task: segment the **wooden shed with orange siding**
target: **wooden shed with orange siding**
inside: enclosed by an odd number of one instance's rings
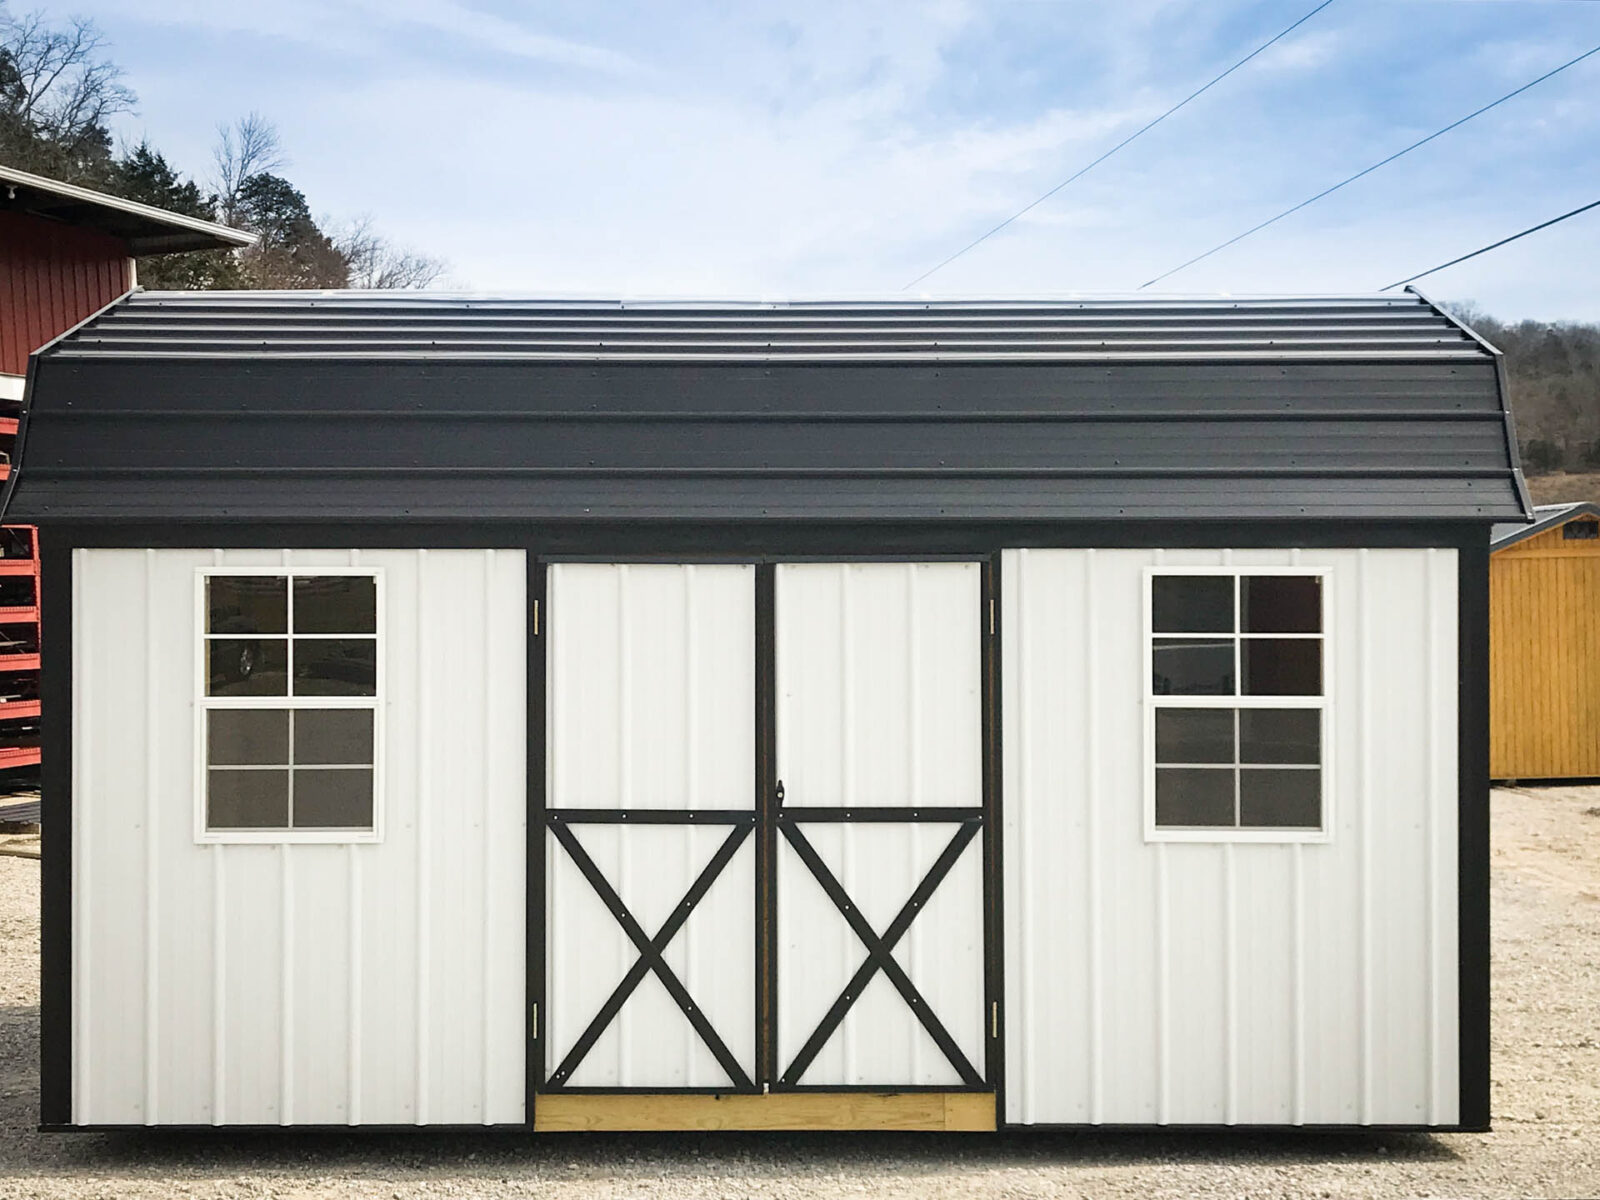
[[[1497,780],[1526,780],[1600,778],[1600,504],[1572,503],[1535,508],[1535,523],[1495,525],[1491,537],[1491,776]]]

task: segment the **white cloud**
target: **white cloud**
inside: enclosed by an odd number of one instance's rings
[[[637,73],[640,64],[615,50],[543,34],[527,26],[451,0],[268,0],[262,3],[222,2],[215,0],[129,0],[122,14],[157,24],[190,28],[233,37],[252,36],[279,39],[315,46],[320,50],[376,56],[389,47],[391,35],[400,30],[424,30],[483,51],[550,64],[618,75]]]
[[[635,74],[640,70],[639,64],[628,56],[611,49],[546,35],[516,22],[452,0],[344,0],[347,5],[368,20],[393,25],[403,25],[443,35],[475,45],[481,50],[544,63],[620,75]]]
[[[255,106],[277,119],[294,162],[288,173],[320,213],[372,212],[385,233],[451,260],[453,276],[478,289],[559,293],[790,293],[892,291],[1071,174],[1282,25],[1242,34],[1238,9],[1188,0],[1011,7],[966,0],[913,9],[895,0],[813,0],[803,5],[546,8],[537,23],[492,0],[276,0],[249,8],[183,0],[125,0],[163,27],[127,65],[146,102],[140,125],[194,169],[216,120]],[[1412,18],[1400,6],[1337,6],[922,286],[936,292],[1014,293],[1128,289],[1364,165],[1483,102],[1487,61],[1504,50],[1506,22],[1492,28],[1492,5],[1420,6],[1444,30],[1419,75]],[[1555,194],[1593,163],[1589,64],[1170,281],[1179,290],[1368,289],[1487,240],[1482,228],[1521,228],[1505,197]],[[1509,312],[1497,297],[1551,296],[1600,316],[1582,257],[1505,255],[1503,283],[1473,289],[1486,308]],[[1549,50],[1552,31],[1515,26],[1517,45]],[[1334,89],[1314,72],[1338,72]]]
[[[1274,45],[1253,60],[1250,65],[1260,71],[1279,72],[1308,72],[1324,66],[1338,56],[1345,44],[1345,37],[1342,31],[1324,31],[1304,33],[1299,31]]]

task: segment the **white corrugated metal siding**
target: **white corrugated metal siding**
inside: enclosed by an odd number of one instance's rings
[[[1022,1123],[1453,1124],[1458,1110],[1456,813],[1457,563],[1452,550],[1209,551],[1007,551],[1002,579],[1007,1121]],[[1148,843],[1143,831],[1144,577],[1148,567],[1231,565],[1326,567],[1331,837],[1323,844]]]
[[[525,971],[526,562],[522,551],[295,551],[78,550],[74,555],[73,1120],[80,1124],[300,1124],[519,1123],[524,1119]],[[195,844],[195,572],[198,567],[285,565],[295,568],[359,565],[383,568],[386,693],[382,840],[362,845]]]

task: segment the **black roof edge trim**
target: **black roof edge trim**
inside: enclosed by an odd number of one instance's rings
[[[250,466],[44,467],[33,473],[37,480],[56,480],[80,478],[130,479],[237,478],[348,478],[401,477],[691,479],[988,479],[1003,480],[1176,478],[1181,479],[1509,479],[1510,469],[1501,467],[1117,467],[959,467],[937,466],[894,467],[648,466],[445,466],[396,464],[375,466]]]
[[[1433,422],[1452,424],[1503,423],[1503,412],[1489,409],[1325,409],[1321,410],[1251,409],[1039,410],[889,410],[878,412],[839,410],[688,410],[660,411],[633,409],[467,409],[417,408],[378,410],[370,408],[310,409],[240,407],[200,409],[76,408],[52,412],[52,421],[208,421],[218,419],[291,419],[297,421],[358,420],[408,420],[618,424],[632,422],[656,424],[693,423],[720,424],[820,423],[897,425],[923,423],[954,424],[1054,423],[1061,424],[1141,424],[1258,422],[1296,424],[1319,422],[1373,421],[1386,423]]]
[[[1504,415],[1504,431],[1508,456],[1513,472],[1514,484],[1521,504],[1529,521],[1534,520],[1534,506],[1527,487],[1515,431],[1514,416],[1511,409],[1509,380],[1503,353],[1429,295],[1414,285],[1407,285],[1405,290],[1410,292],[1445,320],[1460,330],[1491,355],[1494,361],[1502,411]]]

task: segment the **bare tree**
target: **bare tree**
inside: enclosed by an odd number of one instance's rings
[[[446,267],[443,261],[396,245],[376,231],[369,216],[363,216],[348,223],[333,235],[334,245],[348,266],[348,287],[368,289],[423,289],[435,283]]]
[[[18,134],[50,144],[72,158],[81,158],[86,150],[110,150],[106,121],[113,115],[134,110],[136,95],[122,83],[123,70],[102,56],[106,40],[92,21],[76,16],[60,26],[52,25],[40,11],[14,17],[0,6],[0,106]]]
[[[286,164],[277,130],[273,124],[256,112],[252,112],[230,124],[218,124],[218,141],[213,151],[215,178],[213,182],[219,215],[224,222],[231,225],[237,221],[241,189],[251,177],[278,169]]]

